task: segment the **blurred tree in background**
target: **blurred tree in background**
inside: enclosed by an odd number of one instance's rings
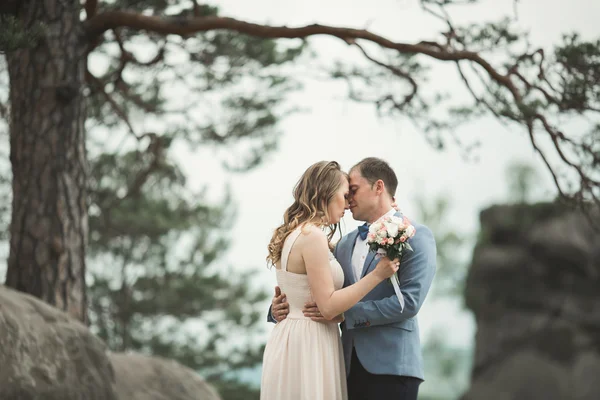
[[[144,186],[134,193],[127,189],[147,165],[142,154],[133,151],[120,154],[103,153],[93,160],[90,189],[91,201],[90,213],[89,292],[89,313],[92,330],[114,351],[138,351],[176,360],[199,372],[218,388],[223,398],[228,400],[238,398],[224,393],[223,388],[243,393],[245,398],[257,398],[257,390],[236,380],[238,371],[258,366],[262,360],[263,344],[259,322],[264,322],[264,309],[257,309],[257,304],[267,297],[265,293],[253,289],[252,271],[241,272],[225,265],[219,258],[227,251],[232,235],[231,229],[234,216],[232,199],[227,195],[214,206],[209,203],[202,192],[196,194],[186,186],[185,175],[174,165],[163,159]],[[120,198],[118,193],[128,193]]]
[[[277,144],[277,121],[286,111],[280,105],[283,95],[296,86],[275,68],[293,60],[302,50],[283,48],[270,41],[222,32],[202,35],[176,43],[163,42],[152,60],[137,63],[155,38],[147,38],[144,33],[125,30],[114,35],[116,42],[108,42],[95,48],[106,68],[99,74],[89,78],[93,85],[88,123],[94,135],[90,147],[91,162],[90,185],[90,317],[93,329],[114,350],[136,350],[174,359],[198,371],[215,386],[225,400],[258,398],[258,389],[237,380],[239,371],[261,365],[263,346],[258,322],[264,320],[264,310],[255,307],[267,294],[252,290],[251,270],[243,274],[223,264],[218,258],[225,254],[234,235],[231,229],[235,215],[235,201],[228,195],[209,201],[206,196],[211,188],[193,190],[170,150],[180,145],[186,148],[211,147],[227,169],[242,172],[257,166]],[[128,131],[119,146],[106,150],[106,127],[116,128],[125,121]],[[140,134],[135,131],[135,120],[150,117],[153,131]],[[125,57],[123,43],[138,41],[140,55]],[[185,93],[180,103],[169,94],[171,90]],[[198,12],[215,15],[216,8],[204,7]],[[198,338],[198,329],[205,333]],[[137,7],[148,7],[140,2]]]
[[[531,164],[523,162],[515,162],[509,166],[506,172],[506,178],[508,183],[509,195],[509,201],[513,201],[519,203],[530,203],[536,190],[536,183],[540,178],[539,174]]]
[[[436,276],[430,293],[427,300],[427,304],[436,303],[458,304],[459,306],[446,308],[452,312],[454,318],[463,318],[457,314],[466,312],[463,308],[462,296],[468,265],[468,253],[472,244],[468,233],[461,231],[461,227],[454,225],[449,217],[452,211],[451,195],[441,194],[432,198],[420,194],[415,200],[418,207],[418,221],[428,226],[434,234],[437,250],[437,263]],[[436,322],[433,328],[423,344],[423,352],[426,381],[420,386],[419,400],[455,400],[468,388],[471,368],[472,345],[459,346],[448,341],[448,327],[442,322]]]

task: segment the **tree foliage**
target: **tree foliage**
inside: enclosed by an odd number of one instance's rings
[[[465,317],[458,315],[463,307],[461,300],[468,268],[467,255],[470,240],[467,233],[451,223],[450,217],[452,209],[451,195],[441,194],[431,198],[419,196],[414,200],[418,206],[419,221],[428,226],[432,231],[436,240],[437,256],[437,266],[435,279],[426,304],[449,304],[458,303],[459,307],[453,310],[455,321]],[[450,327],[447,323],[437,320],[423,344],[423,351],[426,379],[420,390],[419,397],[428,400],[449,400],[459,398],[468,386],[472,352],[472,345],[461,346],[450,343],[447,332]]]
[[[497,21],[459,26],[452,21],[451,12],[454,7],[466,7],[478,1],[440,0],[421,0],[422,10],[447,26],[434,40],[425,40],[415,43],[397,42],[365,30],[315,24],[301,27],[269,26],[221,16],[207,6],[198,5],[195,1],[174,3],[163,1],[90,2],[86,28],[90,36],[102,42],[123,30],[136,33],[117,41],[126,42],[142,32],[150,32],[147,38],[161,49],[160,43],[181,42],[211,34],[233,38],[244,35],[265,39],[305,39],[317,35],[326,35],[339,38],[347,44],[358,48],[371,63],[372,67],[356,66],[340,63],[331,73],[331,77],[344,79],[349,83],[350,97],[358,101],[374,103],[381,114],[410,118],[421,127],[433,144],[441,148],[454,134],[457,125],[472,118],[488,114],[496,117],[502,122],[522,127],[552,177],[561,196],[582,207],[589,201],[599,202],[600,131],[598,114],[600,110],[600,40],[585,41],[575,33],[565,33],[563,40],[552,49],[537,48],[529,42],[526,34],[520,30],[515,18],[503,17]],[[471,101],[465,104],[455,104],[439,93],[431,99],[420,93],[428,75],[423,63],[436,61],[454,64],[458,75],[471,95]],[[582,118],[590,122],[587,132],[567,132],[562,122],[571,118]],[[441,118],[431,114],[441,107],[446,110]],[[209,54],[209,65],[213,57]]]
[[[263,319],[264,310],[255,308],[257,304],[266,298],[266,293],[252,288],[252,271],[240,272],[224,265],[219,259],[229,248],[233,218],[231,197],[227,195],[212,206],[205,198],[205,191],[193,192],[186,185],[185,175],[175,166],[164,159],[143,186],[134,192],[132,182],[154,159],[144,160],[144,153],[132,151],[120,154],[102,153],[95,159],[91,174],[90,243],[90,315],[93,330],[115,351],[135,350],[175,359],[200,372],[213,382],[227,381],[235,370],[257,366],[262,356],[262,344],[255,339],[260,333],[258,321]]]
[[[179,162],[172,156],[173,148],[214,149],[227,170],[241,172],[256,166],[277,145],[276,123],[287,111],[281,106],[283,96],[297,85],[278,68],[295,59],[304,47],[283,47],[272,41],[224,32],[213,32],[177,40],[167,40],[130,29],[115,29],[98,43],[90,55],[88,124],[91,136],[90,225],[90,317],[95,331],[114,351],[137,350],[175,359],[200,372],[217,387],[224,399],[257,398],[257,390],[237,380],[238,371],[259,366],[263,348],[258,321],[263,319],[264,310],[255,308],[267,295],[252,288],[251,270],[243,273],[219,260],[229,247],[235,204],[229,194],[209,201],[216,186],[193,190]],[[111,4],[109,9],[122,7],[160,14],[165,12],[166,2],[129,2]],[[217,8],[203,6],[195,11],[204,15],[216,15]],[[121,134],[117,146],[106,128]]]
[[[14,16],[6,13],[9,9],[4,9],[0,7],[0,54],[13,51],[25,47],[33,47],[38,43],[44,32],[44,25],[39,23],[29,28],[24,28]]]
[[[519,203],[530,203],[536,187],[536,183],[539,178],[538,172],[534,167],[527,163],[520,162],[516,162],[508,166],[506,173],[506,176],[508,184],[509,192],[511,199]]]

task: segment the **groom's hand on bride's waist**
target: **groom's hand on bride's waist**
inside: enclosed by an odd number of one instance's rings
[[[275,288],[275,295],[272,300],[271,314],[273,318],[278,322],[280,322],[284,320],[289,312],[289,303],[287,303],[285,294],[281,292],[280,288],[277,285]]]
[[[308,302],[304,304],[303,313],[304,316],[310,318],[314,321],[326,321],[326,320],[321,314],[317,306],[316,302]]]
[[[344,317],[343,313],[337,316],[330,320],[328,320],[321,315],[317,306],[316,302],[306,302],[302,311],[303,311],[303,315],[310,318],[314,321],[319,322],[326,322],[330,323],[332,322],[336,323],[340,323],[344,321]]]

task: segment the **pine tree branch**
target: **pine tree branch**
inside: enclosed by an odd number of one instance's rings
[[[131,63],[140,66],[152,66],[164,60],[166,42],[161,45],[155,57],[147,62],[142,62],[137,59],[134,54],[126,49],[124,42],[118,29],[113,31],[117,43],[121,52],[119,59],[119,66],[113,74],[114,75],[113,82],[120,91],[123,97],[137,105],[138,107],[147,112],[157,112],[156,108],[132,92],[130,86],[123,78],[123,73],[128,64]]]
[[[85,8],[86,14],[86,19],[88,20],[93,17],[96,13],[98,8],[98,0],[86,0],[84,8]]]
[[[381,61],[375,59],[368,54],[364,48],[357,43],[351,43],[356,46],[361,51],[365,58],[366,58],[375,64],[390,71],[393,74],[408,81],[411,87],[411,92],[405,96],[403,102],[394,106],[400,110],[405,106],[411,102],[416,95],[418,90],[418,85],[414,78],[408,73],[395,66],[387,64]]]
[[[135,131],[131,123],[127,114],[109,93],[107,93],[102,82],[95,76],[89,72],[87,72],[86,75],[87,80],[98,90],[108,103],[113,109],[119,118],[125,123],[129,130],[130,134],[134,136],[138,140],[142,139]]]
[[[447,48],[434,42],[421,42],[414,44],[399,42],[395,42],[366,30],[329,26],[316,24],[294,28],[283,26],[272,26],[256,24],[225,17],[179,18],[148,16],[126,11],[108,11],[97,15],[85,23],[87,33],[92,37],[96,37],[111,29],[123,27],[163,34],[169,34],[185,36],[201,32],[223,29],[263,38],[286,38],[290,39],[321,35],[333,36],[342,39],[345,43],[354,44],[353,40],[361,39],[378,44],[383,48],[396,50],[402,53],[426,55],[441,61],[455,61],[468,60],[481,66],[489,75],[492,79],[509,90],[515,98],[521,100],[521,96],[517,88],[508,76],[501,74],[486,60],[477,53],[469,51],[459,51]]]
[[[548,117],[538,110],[534,110],[526,99],[531,89],[540,92],[549,104],[555,105],[561,110],[563,105],[559,99],[540,86],[528,81],[518,70],[519,62],[533,59],[535,55],[540,55],[538,63],[538,77],[542,82],[547,82],[542,64],[544,60],[543,54],[539,51],[521,56],[512,68],[503,73],[489,62],[478,52],[466,50],[466,45],[456,33],[447,13],[433,14],[447,22],[450,31],[445,34],[447,42],[443,44],[427,41],[412,43],[396,42],[366,30],[316,24],[298,27],[276,26],[262,25],[225,17],[208,16],[204,17],[173,17],[149,16],[127,11],[108,11],[96,15],[84,24],[92,41],[108,30],[123,27],[167,35],[179,35],[185,37],[196,33],[217,30],[228,30],[256,37],[274,39],[286,38],[291,39],[304,39],[311,36],[322,35],[339,38],[349,45],[358,45],[356,40],[362,40],[379,45],[383,49],[395,50],[400,53],[409,55],[420,54],[436,60],[453,62],[457,64],[462,61],[468,62],[477,73],[484,72],[491,81],[485,83],[488,92],[493,96],[499,96],[490,84],[491,82],[508,91],[510,102],[502,96],[496,99],[507,107],[507,112],[492,112],[526,127],[534,149],[540,154],[555,182],[559,193],[581,205],[586,195],[598,203],[597,192],[600,187],[592,172],[587,172],[584,157],[590,157],[590,151],[583,146],[575,143],[561,132],[548,123]],[[580,188],[574,195],[567,196],[565,186],[558,178],[557,168],[548,162],[547,156],[537,144],[533,137],[536,126],[549,138],[565,166],[573,169],[580,178]],[[364,55],[374,63],[409,81],[415,90],[415,86],[408,75],[372,58],[359,46]],[[565,152],[568,145],[585,155],[580,162],[574,162],[568,159]],[[591,105],[587,105],[582,111],[599,112]],[[476,101],[482,102],[481,96],[474,96]],[[460,49],[454,45],[460,45]]]

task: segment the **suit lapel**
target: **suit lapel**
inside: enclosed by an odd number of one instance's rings
[[[348,286],[356,282],[352,265],[352,256],[358,234],[358,229],[348,234],[346,243],[343,249],[344,251],[341,257],[340,262],[344,271],[345,277],[345,286]]]
[[[351,240],[349,244],[349,248],[347,261],[348,269],[347,268],[348,275],[350,279],[351,284],[354,284],[356,281],[354,270],[352,263],[352,258],[356,243],[357,238],[359,234],[358,229],[354,232],[353,232],[350,238]]]
[[[371,264],[375,265],[378,263],[374,261],[376,253],[373,251],[369,251],[365,260],[362,271],[361,276],[361,278],[364,277],[371,266]]]

